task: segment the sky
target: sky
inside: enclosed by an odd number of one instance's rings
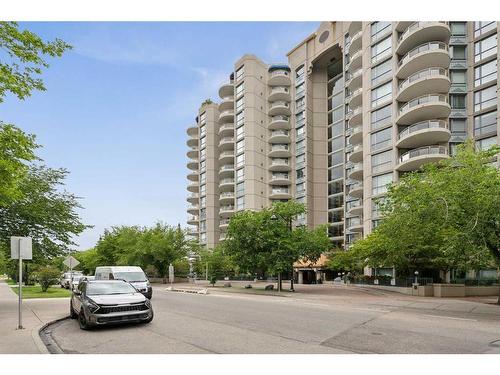
[[[213,22],[100,23],[96,22],[76,23],[48,22],[44,23],[21,23],[19,27],[29,29],[47,40],[62,39],[74,47],[61,58],[49,60],[50,68],[44,71],[43,78],[47,91],[35,93],[23,102],[10,95],[0,106],[0,119],[37,136],[37,142],[43,146],[37,153],[49,167],[69,169],[65,188],[80,197],[84,209],[79,212],[85,224],[94,225],[75,239],[79,250],[91,249],[105,229],[120,225],[150,226],[159,221],[172,225],[186,226],[187,216],[187,128],[195,124],[195,117],[201,102],[208,98],[218,100],[218,87],[228,80],[235,62],[243,53],[255,54],[268,63],[287,62],[286,53],[319,27],[317,22],[271,22],[267,23]]]

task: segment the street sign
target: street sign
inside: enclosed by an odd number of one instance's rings
[[[171,285],[174,281],[174,268],[172,264],[170,264],[169,267],[169,281]]]
[[[19,254],[21,254],[21,258],[25,260],[32,260],[32,241],[31,237],[23,237],[11,236],[11,259],[19,259]]]
[[[63,264],[67,266],[68,268],[72,269],[77,266],[77,265],[81,263],[76,259],[73,256],[69,255],[68,258],[67,256],[63,262]]]

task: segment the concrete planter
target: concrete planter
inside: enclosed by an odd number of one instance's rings
[[[464,297],[466,296],[465,289],[465,285],[463,284],[433,284],[434,294],[435,297],[440,297],[438,298],[447,297]]]

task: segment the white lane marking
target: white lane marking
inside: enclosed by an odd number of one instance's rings
[[[424,316],[432,317],[437,318],[450,319],[454,320],[469,321],[473,321],[477,322],[477,320],[476,319],[464,318],[453,317],[447,316],[443,316],[428,314],[421,314]]]
[[[353,309],[360,310],[376,312],[390,313],[392,311],[388,310],[377,309],[367,308],[355,308]]]

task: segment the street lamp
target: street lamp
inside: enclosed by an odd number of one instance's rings
[[[417,271],[414,272],[415,278],[415,284],[418,284],[418,278],[419,272]]]
[[[281,216],[274,214],[271,216],[271,220],[276,221],[279,219],[282,220],[286,220],[287,222],[288,228],[290,235],[292,232],[292,220],[290,219],[286,219]],[[293,262],[292,264],[291,270],[290,287],[290,292],[294,292],[294,281],[293,266]],[[279,272],[278,275],[278,291],[281,291],[281,272]]]

